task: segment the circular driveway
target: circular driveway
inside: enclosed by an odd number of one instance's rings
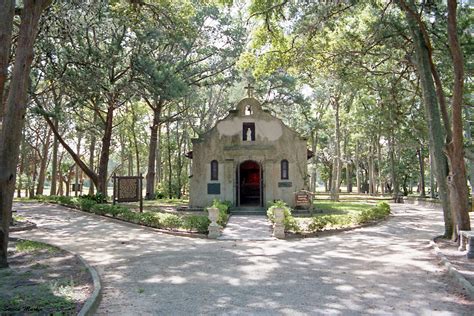
[[[98,270],[103,286],[102,300],[97,311],[98,315],[188,315],[192,314],[265,315],[473,315],[474,304],[463,297],[441,268],[428,243],[430,239],[443,231],[441,211],[412,205],[392,204],[393,215],[385,222],[372,226],[323,237],[297,240],[251,241],[217,241],[174,236],[59,206],[39,203],[17,203],[13,206],[20,214],[38,225],[38,229],[32,231],[12,233],[13,237],[21,237],[50,243],[79,254]]]

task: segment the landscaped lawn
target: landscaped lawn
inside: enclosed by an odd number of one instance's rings
[[[146,211],[153,212],[174,213],[174,214],[178,213],[183,215],[186,214],[196,214],[196,212],[178,211],[178,208],[183,207],[188,207],[188,199],[158,199],[156,200],[143,200],[143,210]],[[139,209],[139,202],[133,202],[131,203],[116,203],[119,205],[127,207],[131,210],[138,211]]]
[[[324,201],[322,202],[318,201],[314,201],[314,206],[316,214],[312,214],[316,216],[326,214],[355,214],[373,207],[376,203],[352,202],[336,202]]]
[[[315,201],[312,214],[295,215],[296,222],[301,232],[312,232],[320,230],[326,230],[343,228],[356,226],[373,218],[366,216],[367,212],[371,212],[376,207],[375,203],[351,202],[341,202],[319,201]],[[383,218],[383,214],[376,217],[379,218]]]

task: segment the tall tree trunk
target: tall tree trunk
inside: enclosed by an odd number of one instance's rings
[[[4,99],[5,84],[7,80],[11,45],[12,38],[13,20],[15,8],[15,0],[0,0],[0,128],[4,114],[4,107],[5,101]]]
[[[173,198],[172,178],[172,158],[171,153],[172,155],[171,146],[170,127],[170,123],[171,122],[167,121],[166,128],[167,143],[168,165],[168,191],[169,198]],[[168,111],[168,116],[169,118],[170,114]]]
[[[378,177],[381,195],[383,195],[385,192],[383,177],[382,170],[382,158],[381,149],[380,138],[380,134],[379,134],[376,140],[377,151],[378,169]]]
[[[156,178],[156,183],[159,184],[163,181],[163,176],[162,155],[162,135],[161,124],[158,128],[157,148],[156,149],[156,173],[155,180]]]
[[[21,193],[23,186],[22,175],[24,172],[25,163],[25,159],[24,155],[21,155],[19,170],[17,181],[17,198],[21,198]],[[22,146],[23,148],[23,145]]]
[[[59,171],[57,176],[58,178],[58,191],[53,193],[56,195],[61,196],[64,194],[63,185],[63,178],[61,170],[62,162],[64,154],[65,153],[62,153],[58,161],[58,169]]]
[[[31,153],[30,153],[26,155],[29,156],[29,159],[27,159],[25,170],[26,177],[27,179],[25,189],[25,197],[29,197],[30,196],[29,194],[32,181],[31,178],[31,172],[32,160]]]
[[[89,168],[94,171],[95,157],[96,137],[95,131],[91,129],[90,134],[89,158]],[[88,194],[90,195],[94,195],[94,183],[91,178],[89,182],[89,190]],[[93,120],[95,125],[96,124],[98,119],[97,114],[94,110],[94,115]]]
[[[150,200],[155,199],[155,181],[158,167],[160,169],[160,165],[156,164],[158,147],[159,147],[158,140],[158,130],[160,129],[161,121],[162,106],[163,102],[159,101],[158,103],[153,106],[153,122],[150,128],[151,130],[148,155],[148,169],[146,177],[146,192],[145,199]]]
[[[57,190],[58,167],[58,140],[56,136],[54,135],[53,143],[52,158],[52,163],[51,182],[50,195],[55,195]],[[58,121],[55,117],[54,122],[55,126],[56,124],[56,129],[58,126]]]
[[[40,166],[36,191],[36,195],[43,195],[45,181],[46,179],[46,174],[49,158],[48,151],[49,153],[50,141],[52,132],[49,128],[46,136],[45,141],[43,145],[42,152],[40,158]]]
[[[344,155],[345,159],[346,175],[346,189],[347,193],[351,193],[352,191],[352,183],[351,164],[351,160],[349,156],[348,147],[348,141],[349,143],[347,131],[348,130],[344,129]]]
[[[389,147],[390,165],[391,177],[392,187],[393,198],[397,203],[399,192],[399,187],[397,173],[396,174],[395,159],[394,137],[392,134],[389,138]]]
[[[183,168],[182,161],[182,150],[181,152],[182,140],[183,140],[185,136],[185,132],[182,133],[182,137],[180,137],[179,125],[179,121],[177,121],[176,124],[176,139],[178,148],[177,149],[177,164],[176,168],[177,182],[177,186],[178,190],[177,194],[177,198],[180,199],[182,190],[181,186],[182,186],[181,182],[182,166]]]
[[[108,170],[108,166],[110,154],[110,148],[112,136],[114,108],[114,104],[115,103],[111,102],[108,107],[106,116],[104,134],[102,140],[102,148],[99,163],[97,179],[98,177],[97,191],[107,197],[107,188]]]
[[[29,198],[33,198],[35,194],[35,190],[34,188],[36,183],[37,175],[37,166],[38,154],[36,150],[33,151],[34,154],[32,162],[32,166],[31,170],[32,174],[32,180],[30,184],[28,189],[29,191]]]
[[[135,126],[136,128],[136,123],[137,119],[136,114],[132,106],[132,125],[131,127],[132,131],[132,136],[134,144],[135,155],[136,163],[136,176],[139,176],[140,174],[140,163],[139,150],[137,136]]]
[[[75,163],[79,165],[84,172],[94,183],[97,187],[98,182],[99,182],[97,173],[96,173],[90,168],[81,160],[80,156],[76,154],[59,133],[58,129],[47,115],[44,115],[44,117],[52,131],[55,136],[64,149],[68,152],[73,159]],[[59,168],[61,165],[62,156],[59,164]],[[38,106],[41,107],[41,103],[37,103]],[[62,189],[62,183],[61,185],[61,191]],[[61,173],[59,176],[62,177]]]
[[[318,135],[316,130],[313,130],[310,135],[311,143],[311,149],[313,153],[313,157],[311,159],[311,176],[310,191],[315,192],[316,192],[317,175],[316,160],[316,155],[318,139]]]
[[[449,200],[447,181],[445,176],[447,173],[447,161],[444,152],[444,138],[442,126],[440,120],[440,114],[436,92],[431,71],[428,48],[430,44],[426,42],[421,30],[417,23],[416,16],[416,10],[413,12],[413,1],[409,6],[403,1],[398,2],[404,12],[405,11],[409,28],[413,38],[413,43],[415,48],[416,66],[420,80],[422,91],[423,101],[425,109],[426,119],[428,123],[429,131],[430,147],[432,147],[438,187],[440,199],[443,207],[444,225],[444,237],[451,237],[453,234],[453,226]]]
[[[0,268],[7,267],[7,249],[13,197],[15,187],[16,171],[18,160],[19,149],[22,137],[21,136],[26,111],[27,99],[27,90],[31,65],[33,58],[33,46],[38,30],[38,24],[42,11],[50,4],[51,0],[23,0],[24,7],[22,12],[12,77],[4,113],[2,128],[0,135],[0,220],[1,224],[0,233]],[[8,25],[9,20],[5,21]]]
[[[356,173],[356,177],[357,193],[360,194],[361,192],[361,186],[360,175],[361,175],[359,158],[360,152],[360,145],[358,140],[356,143],[355,161]]]
[[[75,171],[75,179],[74,183],[75,187],[74,196],[78,197],[78,192],[79,192],[78,188],[79,184],[79,180],[80,168],[78,164],[76,164]],[[82,133],[83,132],[77,131],[77,141],[76,152],[78,156],[81,156],[80,151],[81,151]]]
[[[447,146],[447,151],[450,168],[450,173],[448,179],[451,206],[453,215],[453,220],[458,230],[471,230],[470,219],[468,212],[468,192],[464,157],[463,136],[462,106],[463,98],[464,76],[464,69],[463,58],[457,35],[457,23],[456,19],[457,7],[457,1],[453,0],[448,0],[448,41],[453,61],[454,79],[452,102],[452,140]]]
[[[419,148],[418,150],[417,148],[417,153],[419,162],[420,174],[420,195],[421,197],[425,197],[426,196],[425,185],[424,166],[423,152],[423,148]]]
[[[369,173],[369,194],[373,196],[374,194],[375,196],[375,185],[376,187],[375,180],[375,171],[374,152],[374,146],[371,144],[369,147],[369,167],[368,165]]]
[[[338,97],[335,97],[333,106],[335,110],[335,152],[333,172],[333,182],[331,190],[331,200],[335,201],[339,201],[339,193],[341,173],[341,160],[340,139],[341,139],[339,111],[340,106]]]
[[[437,192],[437,187],[435,181],[435,169],[433,156],[431,147],[429,150],[429,154],[430,172],[430,197],[432,198],[436,198]]]

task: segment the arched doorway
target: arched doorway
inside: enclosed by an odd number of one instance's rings
[[[238,184],[237,182],[238,191],[237,189],[238,194],[237,199],[240,206],[262,206],[263,184],[262,180],[263,178],[263,171],[259,163],[251,160],[248,160],[241,163],[238,168],[237,172],[237,176]]]

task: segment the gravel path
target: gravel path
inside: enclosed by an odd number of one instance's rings
[[[259,215],[232,215],[229,220],[221,235],[218,239],[223,240],[243,240],[252,241],[275,240],[276,238],[272,237],[272,227],[270,222],[267,218],[267,216]]]
[[[474,304],[466,299],[443,272],[428,244],[430,238],[442,232],[441,213],[421,206],[405,205],[393,205],[394,215],[387,221],[376,226],[368,227],[329,236],[301,240],[243,241],[207,240],[173,236],[52,205],[16,203],[15,207],[19,213],[38,224],[38,229],[12,235],[51,243],[80,254],[99,271],[104,287],[102,301],[97,312],[100,315],[157,315],[221,314],[232,315],[250,314],[265,315],[357,315],[472,315]]]

